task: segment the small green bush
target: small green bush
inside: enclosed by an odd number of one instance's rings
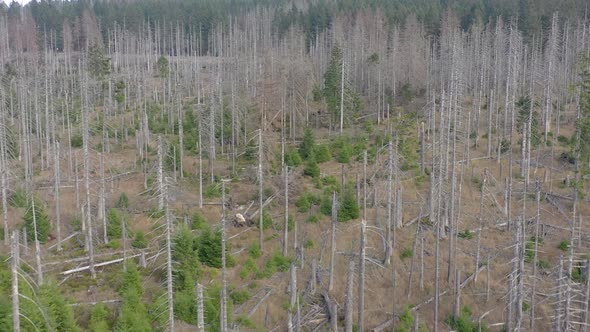
[[[17,189],[10,198],[9,201],[10,206],[16,207],[19,208],[24,208],[28,206],[28,197],[26,193],[23,189]]]
[[[244,303],[249,300],[252,296],[252,295],[249,290],[245,289],[243,290],[234,290],[230,292],[229,296],[233,303],[238,305]]]
[[[468,307],[463,307],[459,316],[458,317],[450,315],[445,319],[445,323],[451,327],[451,328],[457,332],[470,332],[487,331],[487,328],[485,326],[481,326],[481,329],[477,322],[474,322],[471,311]]]
[[[410,248],[404,248],[400,254],[401,259],[410,258],[413,256],[413,250]]]
[[[465,230],[463,231],[458,233],[458,237],[464,239],[469,240],[473,238],[474,234],[469,230]]]
[[[117,209],[113,208],[112,208],[108,211],[107,216],[107,233],[110,238],[120,238],[122,233],[122,229],[121,225],[123,218]]]
[[[72,149],[73,148],[81,148],[83,145],[83,137],[79,134],[77,134],[72,136],[70,141]]]
[[[208,185],[207,185],[205,189],[203,194],[205,198],[211,199],[212,198],[218,198],[222,196],[221,188],[221,184],[217,183],[212,183]]]
[[[290,167],[296,167],[301,165],[302,163],[302,159],[297,150],[293,149],[290,149],[285,152],[284,160],[285,164],[289,166]]]
[[[325,145],[317,145],[314,152],[316,161],[318,163],[323,163],[331,160],[333,158],[332,157],[329,146]]]
[[[303,172],[304,175],[307,176],[314,178],[318,178],[320,175],[320,169],[315,159],[316,158],[310,157],[307,162]]]
[[[249,256],[255,259],[259,258],[262,254],[259,243],[257,242],[255,242],[250,245],[248,249]]]
[[[315,215],[311,215],[306,219],[306,223],[319,223],[320,219],[319,216],[318,216],[314,214]]]
[[[258,270],[255,262],[252,258],[248,258],[244,263],[239,273],[240,278],[243,279],[249,278],[250,276],[258,274]]]
[[[309,239],[307,239],[304,244],[304,248],[306,249],[310,249],[314,247],[314,243],[313,240]]]
[[[541,269],[548,269],[550,268],[550,264],[549,261],[540,259],[539,261],[538,259],[537,266]]]
[[[129,204],[129,199],[125,192],[121,193],[117,201],[116,206],[117,208],[124,209],[128,208]]]
[[[148,243],[143,232],[142,231],[138,231],[135,235],[135,237],[131,244],[134,248],[142,249],[147,248],[148,244]]]
[[[193,230],[202,229],[207,223],[207,221],[200,211],[198,211],[194,213],[191,218],[191,227]]]
[[[558,246],[559,249],[563,251],[567,251],[569,248],[570,244],[569,240],[562,240]]]

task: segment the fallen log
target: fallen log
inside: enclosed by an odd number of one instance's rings
[[[140,256],[142,254],[136,254],[131,256],[130,256],[113,260],[100,263],[94,265],[95,268],[99,267],[106,266],[124,261],[126,259],[128,259]],[[87,270],[91,267],[88,265],[80,267],[62,272],[61,271],[61,275],[67,275]]]
[[[270,295],[272,291],[272,289],[270,289],[260,300],[248,313],[247,317],[251,317],[257,310],[260,306]]]

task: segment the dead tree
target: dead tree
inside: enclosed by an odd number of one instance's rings
[[[14,230],[12,234],[12,262],[11,266],[12,282],[12,309],[13,331],[20,332],[20,323],[19,298],[18,271],[20,263],[19,254],[19,234],[18,230]]]
[[[197,331],[200,332],[205,332],[204,314],[203,295],[203,286],[199,283],[197,283]]]
[[[387,266],[391,263],[392,249],[392,241],[391,237],[392,225],[392,201],[393,197],[392,192],[393,166],[393,145],[391,141],[389,141],[388,146],[388,167],[387,190],[387,215],[385,240],[386,242],[385,258],[384,262]]]
[[[32,207],[33,227],[35,247],[35,253],[37,273],[37,283],[40,287],[43,283],[43,273],[41,259],[41,248],[40,243],[38,237],[38,233],[36,213],[35,200],[32,196]]]
[[[358,300],[358,325],[360,331],[364,331],[364,294],[365,272],[366,246],[366,221],[363,219],[361,222],[361,236],[359,256],[359,267]]]
[[[288,208],[289,200],[288,193],[289,189],[288,172],[288,166],[285,165],[284,170],[284,187],[285,185],[284,192],[285,197],[284,216],[284,228],[283,247],[282,254],[283,256],[287,256],[288,250],[288,233],[289,215]]]
[[[263,161],[263,154],[262,135],[262,131],[260,128],[258,131],[258,163],[259,161],[258,170],[259,192],[259,241],[260,250],[264,250],[263,214],[263,171],[262,167]]]
[[[541,188],[539,179],[536,182],[536,191],[535,195],[536,205],[536,215],[535,219],[534,240],[533,264],[532,281],[531,292],[530,319],[529,330],[534,332],[535,322],[536,298],[537,274],[538,254],[539,232],[540,210],[540,190]]]
[[[55,206],[56,220],[57,245],[57,251],[62,251],[62,246],[61,242],[62,240],[61,232],[61,228],[60,195],[60,157],[59,159],[60,151],[60,143],[56,141],[55,143],[54,160],[54,182],[55,198],[54,202]]]
[[[354,261],[351,259],[348,264],[348,270],[347,289],[345,307],[346,305],[345,312],[345,332],[353,332],[353,304],[354,270]]]
[[[226,219],[225,204],[226,204],[225,193],[225,182],[226,181],[222,180],[222,199],[221,234],[221,252],[222,274],[221,306],[220,316],[221,322],[221,332],[226,332],[228,327],[227,316],[228,315],[227,308],[227,293],[226,260],[226,227],[225,223]]]
[[[332,291],[334,283],[334,270],[335,262],[336,240],[336,234],[337,212],[337,201],[336,192],[333,192],[332,204],[331,227],[331,240],[330,247],[331,245],[330,258],[329,284],[328,289],[330,291]]]

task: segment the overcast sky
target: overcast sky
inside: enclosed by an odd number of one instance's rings
[[[14,0],[17,2],[21,4],[25,4],[29,2],[31,0]],[[13,1],[11,0],[0,0],[2,2],[7,3],[5,4],[9,4]]]

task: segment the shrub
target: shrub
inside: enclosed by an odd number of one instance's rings
[[[258,273],[257,267],[253,259],[252,258],[248,258],[244,263],[239,273],[239,275],[241,279],[245,279],[253,275],[254,274]]]
[[[204,217],[201,212],[198,211],[194,213],[191,218],[191,227],[193,230],[200,229],[205,225],[207,224],[207,221]]]
[[[80,134],[76,134],[71,137],[70,143],[72,148],[81,148],[83,145],[83,138]]]
[[[259,243],[258,242],[254,242],[256,243],[253,243],[249,246],[248,251],[250,256],[255,259],[259,258],[262,254]]]
[[[302,164],[302,159],[297,150],[293,149],[288,149],[285,153],[284,160],[285,164],[289,166],[290,167],[296,167]]]
[[[314,214],[315,215],[311,215],[306,219],[306,223],[319,223],[320,219],[319,216],[318,216]]]
[[[445,319],[445,323],[449,325],[453,329],[458,332],[470,332],[487,331],[487,329],[484,325],[480,328],[479,324],[473,321],[471,310],[467,307],[463,307],[459,316],[458,317],[454,316],[449,316]]]
[[[315,150],[315,152],[314,152],[317,163],[323,163],[331,160],[332,156],[329,147],[326,145],[318,145]]]
[[[256,278],[266,278],[271,277],[274,273],[279,272],[284,272],[288,270],[292,261],[291,257],[282,256],[279,251],[275,251],[271,257],[266,263],[262,271],[260,271],[256,274]]]
[[[473,233],[471,231],[467,230],[460,232],[458,234],[459,239],[460,238],[469,240],[473,238]]]
[[[269,212],[265,209],[263,209],[263,229],[265,229],[265,230],[273,226],[273,221],[272,217]],[[257,227],[260,227],[259,222],[256,222]]]
[[[400,321],[398,328],[394,331],[399,332],[407,332],[412,331],[414,324],[414,318],[411,312],[409,307],[405,307],[404,312],[400,315],[399,319]]]
[[[122,224],[123,217],[122,217],[117,209],[112,208],[108,211],[107,216],[107,233],[110,238],[117,238],[121,237],[122,231],[121,222]]]
[[[413,250],[410,248],[407,248],[403,249],[400,255],[401,259],[410,258],[413,256]]]
[[[142,249],[147,248],[147,246],[148,244],[144,234],[142,231],[138,231],[135,235],[135,237],[131,244],[134,248]]]
[[[304,244],[304,248],[306,249],[310,249],[314,247],[314,243],[313,240],[309,239],[307,239]]]
[[[544,260],[540,259],[539,261],[538,259],[537,266],[541,269],[549,269],[550,267],[550,263],[546,260]]]
[[[568,240],[563,240],[563,242],[562,240],[558,246],[559,249],[563,251],[567,251],[569,248],[570,244]]]
[[[309,158],[308,159],[305,169],[304,168],[303,174],[310,177],[314,178],[318,178],[320,175],[320,169],[314,157],[313,156]]]
[[[203,195],[204,193],[205,198],[218,198],[222,196],[221,187],[222,186],[218,183],[212,183],[206,186]]]
[[[230,292],[229,296],[230,298],[234,304],[242,304],[249,300],[252,296],[252,295],[249,290],[245,289],[243,290],[234,290]]]
[[[316,196],[311,193],[307,192],[303,192],[296,201],[295,204],[298,209],[298,211],[302,213],[309,212],[310,209],[313,204],[318,204],[321,200]]]
[[[18,188],[10,198],[9,203],[11,206],[19,208],[24,208],[28,206],[28,198],[27,193],[23,190]]]
[[[117,201],[116,206],[117,208],[124,209],[128,208],[129,204],[129,199],[125,192],[121,193]]]

